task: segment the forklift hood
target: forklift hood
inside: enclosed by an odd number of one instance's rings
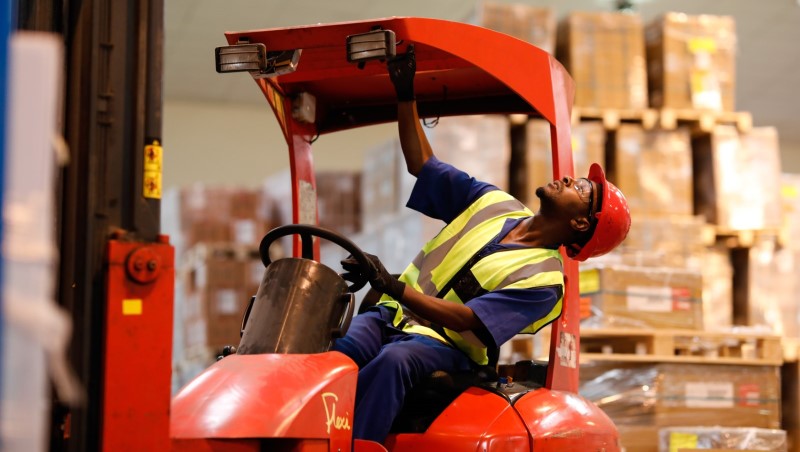
[[[214,364],[179,392],[172,401],[170,433],[173,439],[219,438],[338,438],[349,442],[358,366],[338,351],[307,355],[286,354],[231,355]]]

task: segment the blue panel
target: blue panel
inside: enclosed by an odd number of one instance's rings
[[[0,213],[3,212],[5,162],[7,139],[7,111],[8,89],[8,61],[9,39],[12,28],[12,20],[13,14],[16,10],[16,0],[2,2],[0,9]],[[0,256],[0,378],[2,378],[3,358],[2,354],[5,330],[4,326],[5,320],[2,316],[3,306],[2,290],[3,286],[2,275],[4,266],[2,253]],[[0,245],[3,237],[2,221],[0,221]],[[2,381],[0,380],[0,387],[2,389]],[[2,394],[0,394],[0,400],[2,400]]]

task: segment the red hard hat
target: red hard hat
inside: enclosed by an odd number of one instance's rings
[[[570,257],[579,261],[584,261],[588,258],[606,254],[622,242],[626,237],[630,228],[631,222],[630,212],[626,199],[620,190],[606,179],[604,172],[599,164],[593,163],[590,168],[588,179],[596,183],[596,187],[600,188],[598,195],[599,205],[594,216],[596,223],[592,236],[582,248],[577,252],[568,247],[567,252]]]

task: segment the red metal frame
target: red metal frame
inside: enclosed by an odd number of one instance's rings
[[[102,404],[103,420],[101,435],[102,450],[110,451],[125,450],[169,450],[169,418],[171,386],[174,279],[174,250],[164,235],[158,243],[142,243],[119,240],[109,240],[106,252],[107,274],[106,334],[104,343]]]
[[[550,122],[553,147],[553,177],[574,176],[571,143],[571,106],[575,91],[572,79],[560,63],[547,53],[523,41],[482,28],[460,23],[427,18],[387,18],[377,20],[226,33],[227,40],[231,45],[242,39],[265,44],[269,50],[303,49],[296,72],[257,81],[281,125],[288,145],[293,181],[293,220],[311,219],[306,206],[311,203],[309,190],[303,192],[301,185],[315,187],[310,140],[318,134],[396,120],[396,98],[384,65],[373,61],[361,69],[346,60],[345,42],[348,35],[363,33],[377,26],[394,31],[398,42],[414,43],[417,57],[417,74],[415,86],[421,116],[491,113],[523,113],[540,116]],[[579,331],[578,264],[567,257],[563,251],[566,285],[562,316],[553,324],[547,388],[576,393],[578,388]],[[317,120],[315,124],[301,124],[291,116],[291,98],[302,92],[312,93],[317,99]],[[299,255],[299,243],[295,242],[295,255]]]

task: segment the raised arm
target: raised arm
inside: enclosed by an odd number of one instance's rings
[[[391,80],[394,85],[398,101],[397,111],[398,121],[398,129],[401,146],[408,171],[412,175],[417,176],[425,162],[434,154],[420,123],[415,97],[413,83],[416,70],[416,63],[413,43],[409,45],[406,53],[398,56],[387,63],[387,67]]]

